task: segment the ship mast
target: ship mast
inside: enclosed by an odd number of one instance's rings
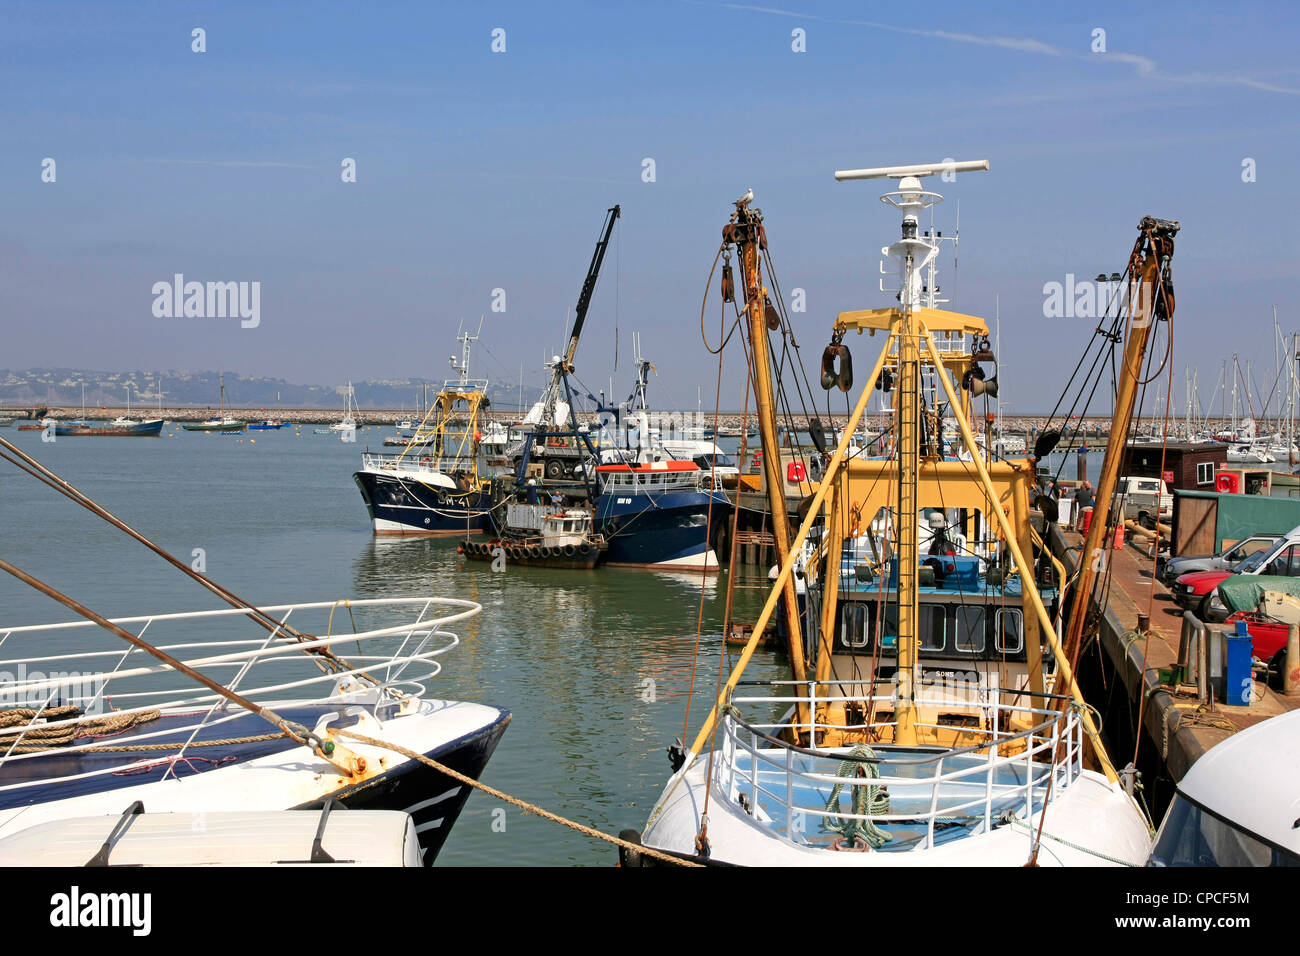
[[[1101,474],[1097,485],[1094,511],[1081,555],[1079,579],[1075,588],[1075,602],[1069,621],[1064,649],[1072,669],[1077,661],[1095,583],[1105,564],[1105,537],[1121,464],[1126,457],[1128,434],[1143,373],[1142,368],[1154,320],[1170,320],[1174,312],[1174,299],[1169,270],[1174,248],[1174,237],[1180,228],[1177,222],[1144,217],[1139,225],[1140,235],[1131,254],[1127,274],[1130,285],[1127,297],[1129,320],[1112,422]]]
[[[790,528],[782,477],[767,331],[779,328],[780,321],[763,281],[761,270],[761,253],[768,246],[761,211],[750,207],[753,197],[752,189],[735,202],[736,209],[723,232],[723,245],[736,244],[742,274],[746,329],[749,338],[757,416],[763,452],[764,473],[778,562],[784,566],[790,551]],[[787,578],[782,592],[793,680],[806,681],[806,668],[796,592],[792,578]],[[801,703],[800,723],[806,722]],[[724,270],[724,280],[730,270]]]
[[[898,458],[898,505],[895,528],[898,608],[896,742],[907,747],[917,745],[915,700],[919,675],[916,638],[919,610],[918,573],[919,562],[918,503],[918,477],[920,457],[921,374],[920,333],[913,310],[926,304],[921,296],[933,290],[933,281],[923,290],[922,276],[927,268],[931,270],[938,253],[938,242],[917,236],[919,213],[943,200],[938,194],[923,190],[919,177],[939,172],[988,170],[987,160],[929,166],[900,166],[835,172],[838,181],[884,178],[899,178],[899,190],[883,195],[880,200],[902,211],[901,238],[881,251],[897,263],[899,279],[898,384],[895,393],[895,439]]]
[[[468,385],[469,381],[468,374],[472,343],[479,340],[485,316],[481,316],[479,328],[472,337],[465,328],[458,334],[457,339],[462,345],[459,363],[454,355],[449,357],[450,368],[460,377],[458,383],[462,388]]]

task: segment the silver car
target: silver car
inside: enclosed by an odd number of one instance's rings
[[[1216,555],[1186,556],[1169,559],[1164,564],[1159,576],[1161,581],[1169,587],[1182,574],[1203,571],[1233,570],[1242,560],[1273,546],[1283,535],[1267,534],[1265,535],[1253,535],[1232,545]]]

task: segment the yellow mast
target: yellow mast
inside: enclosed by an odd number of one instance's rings
[[[915,636],[919,614],[917,580],[919,562],[917,485],[920,445],[919,419],[920,405],[920,366],[917,333],[910,303],[904,298],[898,335],[899,376],[896,398],[895,430],[899,465],[898,510],[895,532],[898,591],[897,683],[898,693],[895,740],[903,746],[916,746],[916,716],[914,702],[916,686],[917,652]],[[905,258],[906,275],[913,274],[913,257],[909,250]]]
[[[919,491],[943,481],[968,482],[973,467],[979,491],[951,498],[963,507],[988,507],[987,521],[1001,532],[1013,564],[1022,575],[1026,616],[1026,639],[1038,643],[1037,630],[1053,651],[1058,665],[1057,692],[1065,691],[1079,710],[1084,730],[1109,781],[1118,779],[1085,703],[1052,622],[1034,583],[1028,548],[1030,540],[1020,532],[1027,522],[1029,470],[1017,463],[986,463],[980,458],[968,417],[969,399],[957,392],[950,377],[971,361],[969,355],[938,347],[931,333],[940,331],[949,343],[953,335],[987,335],[987,326],[979,318],[923,306],[919,277],[929,258],[915,254],[918,246],[933,247],[910,236],[905,217],[903,241],[885,249],[886,255],[902,252],[900,273],[905,283],[899,297],[900,307],[839,313],[836,330],[884,331],[887,335],[812,502],[791,543],[792,552],[800,548],[828,504],[826,543],[830,553],[824,586],[833,603],[839,576],[839,548],[850,522],[845,512],[866,502],[853,502],[855,472],[874,474],[881,462],[846,461],[847,446],[863,415],[886,362],[896,355],[901,366],[913,365],[916,388],[904,388],[904,369],[900,367],[899,391],[912,395],[905,407],[901,393],[898,397],[899,482],[910,487],[911,505],[900,504],[895,531],[899,541],[909,524],[913,563],[916,558]],[[921,476],[919,423],[910,437],[903,437],[903,407],[920,410],[920,368],[925,356],[931,361],[973,462],[930,462]],[[680,774],[706,746],[724,703],[735,689],[793,573],[794,553],[782,559],[776,582],[758,618],[750,638],[690,748]],[[919,176],[931,172],[988,169],[987,161],[969,163],[853,171],[836,174],[837,179]],[[834,614],[823,609],[817,669],[819,679],[828,674]],[[905,180],[892,205],[921,208],[927,200],[916,179]],[[901,671],[906,638],[910,667],[916,669],[915,626],[904,630],[900,608],[899,666]],[[1035,645],[1030,652],[1032,692],[1042,693],[1041,667]],[[915,623],[916,573],[914,564],[910,583],[912,619]],[[900,554],[899,593],[902,604],[905,579]],[[908,697],[915,739],[914,697]],[[902,707],[894,710],[900,731]],[[869,521],[872,515],[864,510],[861,519]],[[911,454],[903,454],[903,444],[912,448]],[[905,743],[898,731],[894,742]]]
[[[789,523],[780,468],[781,460],[776,427],[776,417],[768,343],[768,329],[780,326],[761,275],[761,251],[766,248],[766,236],[760,211],[748,208],[753,195],[752,191],[736,202],[736,210],[723,232],[724,243],[736,243],[743,276],[747,329],[750,341],[754,386],[763,453],[763,461],[775,544],[779,563],[784,565],[790,552]],[[784,606],[793,677],[797,682],[806,680],[804,649],[794,582],[788,577],[783,586]],[[806,706],[799,704],[799,724],[807,723]]]
[[[938,254],[938,245],[917,235],[919,212],[943,199],[940,195],[922,190],[919,177],[940,172],[972,171],[989,168],[986,161],[837,171],[835,177],[839,181],[882,178],[899,178],[899,189],[880,198],[903,213],[900,239],[882,251],[897,262],[900,278],[898,321],[893,333],[897,336],[899,372],[896,394],[895,435],[898,464],[898,507],[894,529],[897,570],[898,629],[897,646],[897,692],[895,741],[905,746],[917,744],[915,699],[918,677],[916,634],[919,614],[918,578],[919,552],[917,487],[920,458],[921,369],[919,329],[913,312],[922,305],[922,271]]]
[[[1131,253],[1129,265],[1129,321],[1120,377],[1102,472],[1099,477],[1092,520],[1080,557],[1080,575],[1075,591],[1075,601],[1069,621],[1064,650],[1072,663],[1077,659],[1094,584],[1100,570],[1104,569],[1106,545],[1102,543],[1117,482],[1120,465],[1123,459],[1153,317],[1157,312],[1163,319],[1173,315],[1174,307],[1172,293],[1162,285],[1162,275],[1173,253],[1174,237],[1179,229],[1178,222],[1144,217],[1138,227],[1141,233]]]

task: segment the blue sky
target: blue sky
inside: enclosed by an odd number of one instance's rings
[[[897,236],[897,214],[878,203],[879,183],[835,183],[834,168],[989,158],[992,170],[930,185],[947,196],[935,223],[948,232],[962,200],[960,268],[945,260],[942,281],[955,309],[990,316],[1001,298],[1004,398],[1015,410],[1048,409],[1094,323],[1043,317],[1043,283],[1122,270],[1142,214],[1179,219],[1175,368],[1198,363],[1207,401],[1222,359],[1236,352],[1255,361],[1257,381],[1272,379],[1272,304],[1285,331],[1297,330],[1297,166],[1300,93],[1296,7],[1278,4],[935,5],[918,14],[860,3],[446,4],[8,3],[0,11],[0,122],[7,148],[0,152],[0,367],[215,368],[316,383],[444,374],[458,323],[488,313],[476,368],[496,379],[542,381],[541,360],[557,349],[607,205],[624,209],[577,360],[586,384],[629,387],[631,331],[656,366],[655,405],[693,406],[698,384],[710,403],[717,364],[698,341],[700,299],[731,201],[751,186],[765,214],[781,287],[806,289],[808,312],[793,317],[812,368],[837,311],[888,304],[876,287],[878,248]],[[179,271],[189,279],[261,281],[261,325],[243,330],[236,319],[156,319],[150,287]],[[739,353],[728,357],[722,405],[739,406]],[[340,182],[342,158],[357,160],[357,183]],[[506,289],[506,313],[490,313],[492,289]],[[41,182],[42,158],[56,159],[57,182]],[[206,29],[206,53],[191,52],[192,28]],[[506,30],[506,53],[491,52],[492,29]],[[792,29],[806,30],[806,53],[791,51]],[[1096,28],[1106,30],[1106,54],[1090,51]],[[641,181],[643,158],[655,159],[656,182]],[[1255,160],[1257,181],[1242,182],[1243,159]],[[619,370],[613,373],[614,326],[620,328]]]

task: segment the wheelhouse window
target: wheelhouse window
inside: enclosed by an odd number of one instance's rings
[[[869,620],[866,606],[855,603],[850,603],[843,606],[841,610],[842,624],[842,632],[841,636],[844,646],[855,649],[868,647],[870,642],[868,626]]]
[[[918,632],[920,650],[942,651],[945,645],[945,633],[947,617],[946,610],[943,606],[927,605],[919,606]]]
[[[960,606],[956,610],[955,649],[961,652],[975,654],[983,653],[985,646],[985,609],[981,606]]]
[[[999,653],[1018,654],[1024,647],[1022,613],[1014,609],[1002,609],[997,612],[997,631],[995,641],[995,648]]]

